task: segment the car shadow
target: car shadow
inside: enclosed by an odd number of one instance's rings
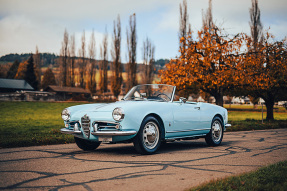
[[[96,149],[96,150],[90,152],[97,153],[110,154],[114,154],[118,155],[116,154],[127,155],[131,155],[138,154],[133,146],[133,144],[132,143],[128,143],[126,144],[121,144],[121,146],[118,146],[118,144],[114,144],[114,146],[105,147],[101,148],[101,146]]]
[[[160,149],[156,152],[159,153],[167,153],[179,151],[190,151],[209,147],[205,142],[204,140],[198,140],[194,141],[190,140],[192,141],[181,141],[169,142],[162,144]]]
[[[179,141],[164,143],[162,143],[160,148],[159,149],[155,154],[161,154],[179,151],[190,151],[203,148],[206,148],[211,147],[206,144],[204,140],[195,140],[197,141],[192,140],[190,141]],[[119,146],[118,144],[114,144],[114,146],[109,145],[108,147],[103,147],[102,145],[95,150],[91,151],[82,151],[82,153],[84,153],[113,154],[118,155],[118,154],[125,155],[141,155],[135,149],[132,143],[127,143],[129,144],[122,144]],[[233,141],[229,141],[225,142],[221,142],[223,143],[218,147],[223,146],[228,146],[232,145]]]

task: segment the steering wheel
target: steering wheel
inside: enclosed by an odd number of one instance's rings
[[[158,97],[164,100],[165,101],[169,101],[165,98],[161,97],[158,96],[164,95],[165,96],[170,100],[172,99],[167,95],[164,93],[160,93],[155,97]]]

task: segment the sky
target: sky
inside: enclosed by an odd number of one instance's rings
[[[178,38],[179,24],[179,5],[183,0],[81,0],[0,0],[0,56],[12,53],[34,53],[37,45],[39,52],[53,53],[59,56],[65,28],[70,35],[75,35],[76,41],[76,50],[80,48],[81,36],[85,30],[86,42],[88,45],[92,30],[95,34],[96,44],[96,59],[99,59],[100,47],[104,34],[108,33],[109,47],[110,49],[112,41],[113,22],[120,14],[122,31],[121,56],[122,62],[127,62],[126,32],[130,15],[136,13],[137,47],[137,62],[143,61],[143,42],[147,37],[151,40],[155,47],[155,59],[169,59],[174,58],[179,55],[178,50],[179,42]],[[249,20],[250,22],[249,11],[251,4],[251,0],[212,0],[212,6],[213,16],[215,23],[223,28],[228,34],[233,35],[242,32],[250,34]],[[261,19],[264,29],[275,35],[277,41],[287,37],[287,0],[258,0],[259,5],[261,12]],[[208,5],[208,0],[187,0],[189,19],[194,33],[201,29],[202,25],[202,11],[207,9]]]

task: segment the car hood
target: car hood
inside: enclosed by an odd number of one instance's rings
[[[121,107],[124,110],[125,114],[130,113],[132,113],[139,110],[138,109],[142,106],[149,107],[153,107],[155,103],[154,101],[117,101],[119,102],[100,104],[87,104],[74,106],[67,108],[70,110],[71,114],[71,119],[74,120],[78,120],[83,116],[87,114],[87,115],[92,116],[96,116],[102,120],[113,120],[111,115],[113,110],[117,107]]]
[[[72,106],[68,108],[71,113],[82,111],[93,111],[97,110],[97,109],[105,106],[106,104],[100,103],[102,104],[85,104]]]
[[[70,113],[79,112],[112,112],[116,107],[120,107],[125,110],[126,109],[130,109],[134,108],[138,109],[138,107],[142,105],[147,106],[149,105],[152,106],[157,102],[151,101],[119,101],[117,102],[112,103],[96,104],[87,104],[74,106],[67,108],[72,112]],[[161,103],[163,103],[162,101]]]

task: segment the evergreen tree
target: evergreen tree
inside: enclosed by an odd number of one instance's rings
[[[40,83],[41,81],[41,56],[38,49],[38,46],[36,46],[36,50],[34,56],[33,54],[34,66],[35,74],[38,82],[38,86],[37,89],[40,89],[41,85]]]
[[[31,55],[28,60],[27,63],[28,61],[27,69],[25,74],[24,79],[27,82],[36,90],[38,90],[38,83],[34,68],[35,68],[34,66],[34,62],[33,55]]]
[[[7,71],[7,75],[6,78],[10,79],[14,79],[17,73],[20,62],[17,60],[15,60],[13,64],[10,68],[8,72]]]

